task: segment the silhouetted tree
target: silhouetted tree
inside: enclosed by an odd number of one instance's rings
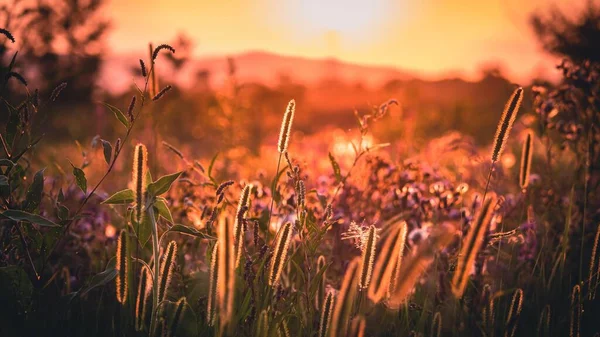
[[[600,5],[591,0],[589,0],[584,10],[573,18],[570,18],[556,7],[552,8],[548,13],[544,13],[538,12],[532,15],[531,22],[533,28],[544,49],[553,54],[569,58],[576,62],[588,60],[595,63],[600,62]]]
[[[69,90],[65,91],[64,101],[88,101],[92,94],[101,62],[103,38],[109,26],[108,22],[98,14],[105,0],[13,0],[8,4],[0,5],[0,25],[10,30],[17,39],[16,48],[19,52],[19,66],[27,78],[43,91],[48,91],[64,80],[69,83]],[[0,57],[4,56],[7,50],[1,49]]]

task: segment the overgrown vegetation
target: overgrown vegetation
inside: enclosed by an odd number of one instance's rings
[[[17,70],[18,53],[13,51],[9,64],[2,67],[0,96],[7,119],[1,134],[0,185],[0,335],[227,336],[332,336],[396,335],[403,336],[587,336],[599,332],[597,292],[600,268],[597,246],[600,237],[599,172],[600,155],[598,63],[567,61],[560,65],[565,79],[559,87],[514,88],[503,113],[497,111],[498,128],[491,149],[478,149],[454,134],[429,142],[418,156],[395,152],[394,144],[372,142],[372,130],[399,102],[392,99],[366,112],[356,111],[357,137],[345,145],[345,158],[322,152],[327,169],[318,166],[294,144],[294,119],[302,115],[302,105],[291,99],[284,110],[278,144],[271,144],[270,158],[239,157],[233,152],[215,153],[211,160],[198,159],[166,142],[137,142],[135,134],[145,132],[152,115],[171,94],[172,86],[156,87],[155,64],[176,50],[166,43],[151,49],[147,59],[139,60],[141,79],[124,109],[104,102],[119,123],[118,137],[112,141],[96,136],[89,147],[78,144],[82,158],[72,159],[68,170],[53,162],[42,163],[36,148],[45,137],[38,132],[46,111],[71,84],[64,83],[51,90],[31,91],[25,78]],[[119,173],[132,177],[128,186],[105,187],[121,167],[132,167]],[[18,37],[2,28],[0,34],[7,51]],[[532,98],[535,113],[518,109],[526,95]],[[240,117],[223,112],[231,130]],[[237,136],[229,134],[229,145],[235,149]],[[52,166],[55,174],[49,175],[43,165]],[[92,181],[88,172],[102,170]],[[225,104],[234,111],[235,98]],[[510,161],[520,157],[520,166]],[[158,177],[158,171],[171,173]]]

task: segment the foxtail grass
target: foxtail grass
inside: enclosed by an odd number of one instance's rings
[[[208,326],[213,326],[215,322],[216,314],[218,286],[218,266],[219,268],[218,259],[218,241],[213,247],[211,255],[211,259],[209,281],[209,288],[207,308],[207,318],[206,318]]]
[[[495,299],[489,284],[485,284],[482,291],[481,298],[481,302],[483,307],[481,317],[482,315],[482,326],[485,331],[493,330],[494,326],[495,316],[495,312],[494,305]]]
[[[423,274],[433,261],[436,253],[444,249],[452,241],[454,229],[450,226],[443,228],[431,234],[428,240],[420,245],[412,256],[404,261],[398,273],[398,277],[393,287],[395,289],[391,294],[387,303],[390,308],[398,308],[407,298]]]
[[[158,287],[158,295],[159,303],[165,300],[166,298],[167,291],[171,282],[173,270],[176,262],[177,249],[177,245],[175,241],[171,241],[168,245],[164,255],[160,270],[160,275]]]
[[[330,327],[335,299],[333,292],[328,292],[324,300],[322,305],[321,312],[319,328],[319,332],[318,337],[327,337]]]
[[[502,153],[507,141],[518,111],[523,98],[523,88],[517,87],[506,104],[496,131],[491,159],[493,164],[498,161]]]
[[[485,201],[483,206],[480,210],[478,215],[472,225],[463,243],[460,251],[456,270],[452,282],[452,293],[458,298],[462,297],[465,289],[475,260],[483,243],[491,218],[496,203],[496,199],[493,195]]]
[[[354,305],[360,271],[361,260],[359,257],[355,257],[349,264],[343,278],[341,287],[336,297],[330,329],[330,337],[342,337],[347,336],[349,321],[350,316]]]
[[[280,276],[287,258],[288,250],[292,232],[292,223],[288,222],[280,229],[275,248],[274,252],[274,256],[272,257],[269,272],[269,278],[268,276],[269,285],[273,287],[277,286],[279,283]]]
[[[296,103],[294,99],[289,101],[289,102],[284,115],[279,136],[278,145],[278,150],[281,155],[287,151],[293,121],[295,112]]]
[[[507,317],[505,326],[506,328],[505,333],[505,337],[514,337],[518,326],[518,322],[521,312],[522,308],[523,296],[523,290],[519,288],[516,289],[512,298]]]
[[[531,165],[532,160],[533,146],[532,132],[530,130],[528,133],[522,149],[521,158],[520,172],[519,181],[521,189],[526,190],[529,184]]]
[[[235,265],[234,246],[233,227],[225,216],[221,216],[218,225],[218,266],[217,270],[218,274],[217,278],[218,282],[217,291],[218,307],[220,322],[222,328],[230,322],[233,316],[234,293],[235,287]]]
[[[397,270],[400,268],[407,231],[407,226],[405,221],[403,221],[393,227],[393,229],[386,238],[375,262],[371,284],[368,289],[368,296],[374,303],[378,303],[390,291],[394,290],[389,287],[394,283],[393,279],[397,277]]]
[[[134,160],[132,174],[132,180],[134,184],[134,198],[135,202],[134,209],[134,218],[136,222],[136,227],[137,233],[139,236],[139,226],[142,222],[142,219],[144,215],[145,201],[147,181],[146,180],[148,167],[147,164],[148,153],[145,145],[141,144],[136,145],[134,152]]]
[[[374,225],[370,225],[368,232],[368,235],[365,243],[362,248],[361,271],[360,269],[359,288],[361,289],[365,289],[369,286],[371,279],[372,275],[373,265],[376,253],[376,247],[377,237],[376,228]]]
[[[143,266],[140,271],[140,275],[139,279],[137,296],[136,298],[135,317],[135,321],[136,331],[142,331],[144,328],[146,317],[147,316],[148,302],[152,287],[152,279],[149,268],[145,266]]]
[[[269,318],[268,309],[265,309],[260,312],[257,326],[256,335],[254,336],[261,337],[268,337],[269,335]]]
[[[571,303],[570,332],[569,337],[580,337],[580,326],[582,310],[581,305],[581,289],[578,284],[573,287],[571,297]]]
[[[293,120],[295,112],[296,104],[294,99],[289,101],[289,102],[283,117],[278,143],[278,151],[279,153],[276,171],[271,188],[271,202],[269,214],[269,220],[267,224],[267,228],[269,228],[271,224],[271,220],[273,211],[274,200],[274,196],[276,189],[277,176],[279,172],[281,161],[283,155],[287,150],[289,142]],[[266,241],[268,244],[268,235],[269,231],[267,229],[266,236]]]
[[[320,281],[318,285],[318,288],[315,294],[315,308],[318,310],[321,306],[322,302],[325,298],[326,275],[326,271],[322,272]],[[321,271],[325,267],[326,263],[326,259],[324,255],[320,255],[317,260],[317,267],[316,269],[317,273]]]
[[[116,293],[117,301],[121,304],[125,304],[126,300],[127,300],[128,288],[129,251],[128,246],[128,237],[127,232],[124,228],[120,234],[117,243],[116,266],[117,273],[116,280]]]
[[[233,232],[234,230],[235,264],[236,269],[239,265],[243,249],[244,239],[244,227],[242,221],[249,206],[250,202],[250,192],[253,185],[246,185],[242,190],[238,204],[235,218]]]
[[[187,303],[185,297],[181,297],[176,303],[175,311],[171,320],[171,322],[169,328],[169,332],[168,336],[172,337],[179,336],[177,333],[178,329],[181,324],[185,309],[186,309]]]
[[[552,314],[550,305],[546,305],[542,311],[538,322],[537,332],[537,336],[539,337],[546,336],[550,336],[550,326]]]

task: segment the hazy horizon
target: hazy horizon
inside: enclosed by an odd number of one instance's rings
[[[261,0],[249,4],[234,0],[219,3],[203,1],[173,0],[167,4],[150,1],[131,0],[118,2],[113,0],[106,7],[111,14],[112,28],[108,36],[108,43],[113,54],[145,52],[146,42],[161,43],[171,41],[181,32],[189,37],[194,46],[193,57],[201,58],[237,55],[255,51],[312,59],[335,59],[342,62],[366,66],[391,67],[419,74],[421,78],[434,79],[458,77],[473,81],[480,77],[482,67],[499,66],[507,77],[516,82],[528,82],[537,76],[556,80],[558,73],[553,69],[558,60],[542,51],[529,24],[531,14],[552,3],[573,13],[584,6],[585,1],[570,2],[565,0],[520,2],[512,1],[488,1],[484,3],[471,0],[428,2],[420,4],[387,0],[375,0],[368,4],[357,1],[344,1],[345,13],[338,13],[339,1],[333,0],[327,2],[286,0],[281,2]],[[134,11],[136,20],[130,20]]]

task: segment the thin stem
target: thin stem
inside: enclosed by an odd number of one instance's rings
[[[29,252],[27,244],[19,222],[18,221],[15,225],[19,234],[22,244],[27,256],[29,262],[36,276],[37,280],[41,279],[36,269]]]
[[[158,285],[160,265],[159,262],[159,247],[158,230],[156,220],[154,214],[153,207],[149,207],[147,211],[148,215],[150,218],[152,230],[153,252],[153,261],[154,266],[152,292],[153,290],[153,303],[151,319],[151,323],[149,333],[150,336],[153,336],[155,332],[157,320],[158,302]]]
[[[282,157],[282,153],[280,152],[279,154],[276,172],[273,181],[271,188],[271,202],[269,214],[269,219],[267,225],[267,229],[265,239],[265,244],[269,245],[268,244],[269,240],[269,233],[271,225],[271,220],[273,212],[274,198],[275,191],[277,183],[277,179],[279,174],[280,166]]]

